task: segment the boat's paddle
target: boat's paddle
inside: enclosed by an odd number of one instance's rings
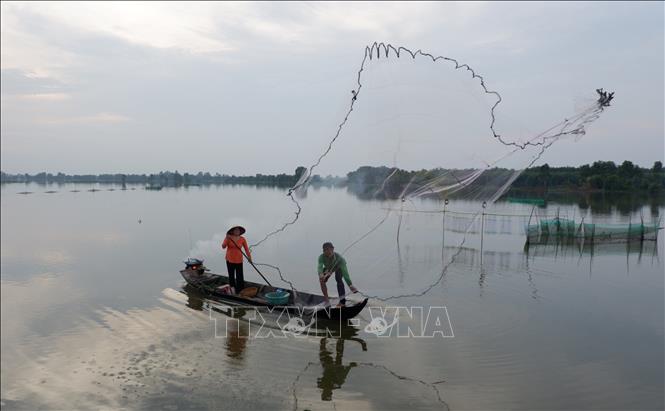
[[[270,283],[266,278],[254,264],[251,260],[238,245],[233,239],[231,236],[228,237],[235,246],[239,249],[242,254],[261,277],[265,280],[268,285],[272,287]]]

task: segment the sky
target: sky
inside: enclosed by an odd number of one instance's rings
[[[37,3],[1,2],[1,167],[4,172],[143,173],[172,170],[243,175],[290,173],[299,165],[310,166],[324,150],[346,112],[366,45],[379,41],[453,57],[482,73],[488,86],[502,95],[501,120],[522,124],[535,133],[572,113],[579,102],[595,97],[595,88],[602,87],[617,92],[611,108],[589,128],[583,139],[558,143],[539,162],[554,165],[580,165],[598,160],[629,161],[648,167],[665,156],[664,137],[664,25],[665,11],[663,2],[515,2],[497,3],[463,2],[391,3],[371,2],[189,3],[163,2]],[[378,114],[367,93],[353,112],[354,120]],[[325,171],[342,174],[360,165],[339,155]],[[448,151],[473,149],[473,143],[460,139],[448,145]],[[338,143],[350,151],[356,143],[343,132]],[[434,152],[424,150],[422,164],[438,164]],[[473,123],[475,118],[461,113],[457,121]],[[425,113],[429,108],[413,105],[415,113]],[[441,167],[459,167],[440,159]]]

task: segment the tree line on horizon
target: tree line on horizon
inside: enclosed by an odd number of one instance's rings
[[[652,193],[665,191],[665,174],[661,161],[656,161],[651,168],[644,168],[634,165],[630,160],[617,165],[611,161],[597,161],[590,165],[588,164],[577,167],[552,167],[547,164],[524,170],[511,185],[507,195],[522,191],[534,192],[542,195],[548,192],[619,192],[626,191]],[[457,172],[462,175],[471,170],[448,170],[440,168],[429,170],[416,170],[410,171],[385,167],[375,167],[365,166],[347,174],[346,184],[352,192],[361,195],[373,195],[378,186],[382,186],[382,196],[396,199],[408,184],[412,188],[425,185],[434,178]],[[491,191],[496,184],[503,184],[505,175],[515,170],[500,168],[492,168],[484,172],[475,182],[476,186]],[[391,178],[385,181],[389,174]]]
[[[546,191],[550,190],[573,189],[587,191],[638,191],[657,192],[665,189],[665,176],[662,161],[656,161],[651,168],[642,168],[629,161],[625,161],[618,165],[611,161],[597,161],[590,165],[583,165],[579,167],[551,167],[547,164],[534,168],[525,170],[512,186],[514,189],[538,187]]]
[[[130,184],[143,184],[151,186],[174,187],[204,185],[241,184],[275,186],[288,188],[294,185],[302,174],[306,171],[306,167],[298,166],[293,174],[282,173],[273,175],[261,174],[256,174],[252,176],[240,176],[206,172],[190,173],[181,173],[177,171],[162,171],[158,173],[146,174],[126,174],[122,173],[108,174],[65,174],[60,172],[55,174],[44,172],[37,173],[32,175],[27,173],[21,174],[11,174],[0,171],[0,183],[28,183],[49,184],[84,183],[117,184],[121,185]],[[329,176],[323,178],[315,174],[312,180],[320,184],[337,184],[344,178]]]
[[[547,164],[525,170],[512,184],[511,191],[534,190],[542,192],[555,191],[604,191],[609,192],[624,191],[659,192],[665,189],[665,174],[661,161],[656,161],[651,168],[642,168],[627,160],[618,165],[611,161],[597,161],[592,164],[588,164],[577,167],[552,167]],[[225,184],[260,185],[283,187],[288,188],[295,184],[306,168],[299,165],[293,174],[282,173],[273,175],[257,174],[250,176],[241,176],[204,172],[199,172],[195,174],[166,171],[150,174],[96,174],[70,175],[62,173],[12,174],[0,172],[0,183],[27,183],[31,182],[43,184],[60,183],[98,183],[121,184],[142,184],[172,187],[196,185]],[[441,168],[432,170],[405,170],[386,167],[362,166],[343,177],[314,175],[310,182],[315,185],[346,186],[354,192],[373,191],[390,173],[394,173],[385,185],[386,193],[398,193],[408,184],[419,184],[447,170]],[[493,176],[508,170],[496,168],[487,171],[480,177],[490,183]]]

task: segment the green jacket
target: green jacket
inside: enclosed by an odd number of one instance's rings
[[[317,271],[319,275],[325,271],[334,272],[340,270],[345,281],[348,286],[351,286],[352,284],[348,271],[346,260],[342,256],[336,252],[334,252],[333,256],[329,258],[324,254],[321,254],[318,259],[318,264]]]

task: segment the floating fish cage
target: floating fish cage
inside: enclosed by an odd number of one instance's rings
[[[543,219],[534,224],[528,224],[526,229],[528,241],[535,241],[544,237],[575,238],[581,238],[591,241],[620,241],[649,240],[656,241],[660,227],[658,223],[645,223],[641,220],[639,223],[617,224],[606,224],[584,223],[583,220],[578,223],[572,219],[557,217],[547,219]]]

